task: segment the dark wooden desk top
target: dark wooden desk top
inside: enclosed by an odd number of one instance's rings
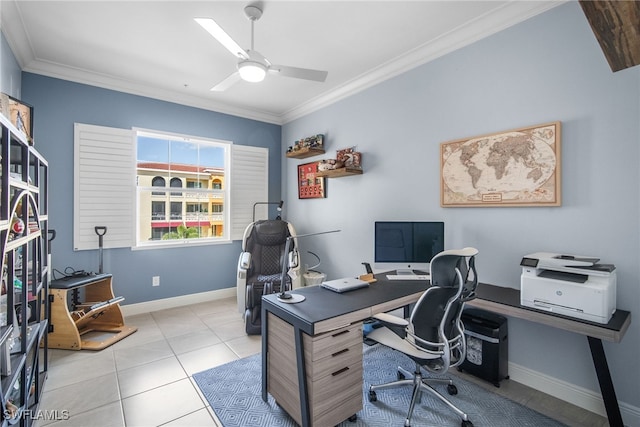
[[[306,301],[295,304],[287,304],[277,300],[277,294],[263,296],[263,304],[267,304],[269,310],[299,327],[307,334],[314,335],[317,323],[350,313],[359,313],[369,308],[395,300],[400,300],[414,294],[422,292],[430,286],[429,281],[391,281],[386,279],[386,272],[375,275],[378,281],[365,288],[343,293],[338,293],[316,286],[297,288],[293,292],[306,296]],[[465,304],[468,306],[475,307],[501,314],[543,324],[576,333],[614,342],[620,342],[630,325],[631,313],[623,310],[617,310],[608,324],[601,324],[532,308],[520,305],[520,290],[483,283],[477,286],[477,298]]]
[[[312,286],[295,289],[292,293],[304,295],[306,299],[300,303],[290,304],[278,301],[277,294],[262,296],[262,305],[266,304],[269,311],[297,326],[309,335],[315,335],[316,331],[315,325],[320,322],[347,314],[359,312],[391,301],[400,299],[424,292],[429,286],[429,281],[389,281],[377,275],[378,281],[370,284],[368,287],[342,293],[338,293],[316,286]]]
[[[92,284],[101,280],[112,277],[112,274],[108,273],[102,273],[100,274],[96,274],[83,276],[69,277],[61,279],[53,280],[50,285],[50,289],[64,289],[68,290]]]
[[[623,310],[616,310],[608,324],[602,324],[523,306],[520,303],[520,290],[481,283],[477,287],[477,298],[467,303],[467,305],[488,310],[505,315],[520,318],[577,333],[618,343],[623,337],[630,324],[631,318],[631,313]]]

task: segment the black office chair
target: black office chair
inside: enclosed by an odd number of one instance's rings
[[[283,260],[287,259],[291,270],[295,270],[293,281],[287,274],[288,289],[300,287],[301,279],[299,270],[298,253],[294,238],[290,254],[284,254],[287,237],[296,235],[295,230],[291,224],[283,220],[278,219],[274,220],[260,220],[252,223],[246,228],[243,239],[243,251],[239,257],[237,277],[237,296],[239,312],[244,313],[246,334],[261,334],[261,299],[263,295],[280,291],[282,275]]]
[[[447,382],[447,392],[452,395],[457,394],[457,389],[451,379],[422,378],[421,367],[430,373],[441,374],[463,362],[466,354],[466,345],[463,325],[460,319],[464,303],[474,298],[477,281],[474,256],[479,252],[474,248],[466,248],[458,250],[449,250],[441,252],[434,257],[430,263],[431,287],[426,290],[416,304],[408,321],[385,313],[373,316],[385,325],[369,333],[367,337],[393,349],[402,352],[415,362],[415,372],[412,373],[398,366],[398,381],[380,385],[371,385],[369,389],[369,400],[374,403],[377,399],[376,390],[403,385],[413,385],[413,394],[404,426],[409,427],[414,407],[419,401],[423,391],[430,393],[455,411],[462,419],[462,427],[473,427],[466,413],[456,407],[428,383],[435,382]]]

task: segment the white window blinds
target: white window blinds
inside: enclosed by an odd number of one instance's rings
[[[231,182],[231,240],[242,240],[245,228],[253,221],[253,207],[256,202],[268,202],[268,149],[260,147],[245,146],[235,145],[232,151]],[[266,205],[257,205],[256,210],[256,219],[266,217]]]
[[[136,203],[136,157],[133,130],[97,126],[76,123],[74,130],[74,250],[98,249],[98,237],[95,231],[96,226],[107,226],[107,232],[103,239],[103,248],[131,247],[135,245]],[[268,148],[259,147],[231,145],[230,200],[230,214],[229,235],[232,240],[241,240],[245,228],[253,219],[253,203],[268,201]],[[256,218],[266,218],[266,205],[259,205],[256,209]]]
[[[133,240],[135,205],[135,158],[133,132],[128,130],[75,123],[74,131],[74,250],[98,249],[98,237],[95,231],[96,226],[108,227],[103,240],[103,248],[131,247]]]

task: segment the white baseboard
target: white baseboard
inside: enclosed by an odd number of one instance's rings
[[[155,300],[139,303],[125,305],[121,305],[121,309],[125,317],[134,315],[147,313],[160,310],[174,308],[203,302],[236,297],[236,287],[228,288],[205,292]]]
[[[604,417],[606,417],[606,410],[601,395],[593,391],[551,377],[541,373],[510,362],[508,365],[510,379],[540,391]],[[626,426],[640,427],[640,408],[619,401],[620,410]]]

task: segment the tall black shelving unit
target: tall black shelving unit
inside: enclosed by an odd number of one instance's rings
[[[0,426],[30,426],[39,416],[37,409],[41,398],[48,367],[47,340],[49,317],[48,289],[50,272],[48,257],[48,163],[6,117],[0,114],[1,130],[0,169],[0,244],[2,255],[0,314],[0,399],[2,407],[0,413]]]

